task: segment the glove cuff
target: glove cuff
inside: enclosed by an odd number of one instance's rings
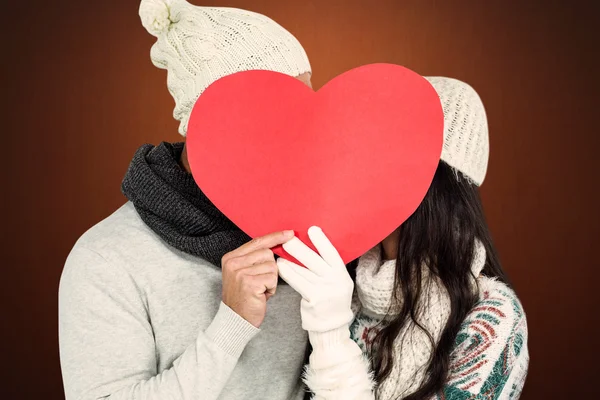
[[[308,331],[309,339],[313,349],[309,361],[312,369],[317,369],[326,368],[347,362],[363,353],[357,343],[350,338],[349,323],[338,328],[323,332]]]
[[[302,320],[302,325],[303,329],[309,332],[323,332],[333,331],[341,327],[348,329],[349,324],[353,321],[355,316],[350,307],[347,307],[346,311],[333,313],[325,313],[328,315],[327,319],[322,317],[314,316],[315,313],[311,311],[303,311]]]

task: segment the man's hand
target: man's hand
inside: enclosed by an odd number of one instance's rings
[[[278,280],[278,268],[271,248],[283,244],[294,237],[293,231],[280,231],[256,238],[221,257],[223,283],[222,298],[223,302],[239,315],[258,328],[263,322],[266,311],[266,301],[275,294]]]

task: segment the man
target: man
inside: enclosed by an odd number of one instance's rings
[[[286,284],[277,285],[277,268],[271,248],[290,239],[294,233],[278,232],[252,241],[213,206],[196,185],[190,173],[183,143],[162,143],[158,146],[144,145],[136,152],[121,187],[129,201],[108,217],[83,234],[70,252],[61,277],[59,292],[59,326],[60,358],[67,400],[116,399],[162,400],[259,399],[303,399],[304,388],[300,378],[305,360],[307,337],[301,326],[299,310],[300,296]],[[238,9],[196,7],[182,0],[143,0],[140,9],[143,26],[158,39],[150,51],[154,65],[168,70],[168,87],[175,100],[174,117],[181,122],[179,132],[185,137],[190,112],[196,100],[205,88],[220,77],[243,70],[266,69],[294,76],[310,85],[310,64],[302,47],[292,35],[267,17]]]

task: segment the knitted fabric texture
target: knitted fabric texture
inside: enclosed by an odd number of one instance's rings
[[[479,300],[462,325],[451,354],[449,377],[442,393],[438,394],[437,399],[493,398],[518,398],[523,386],[528,366],[529,357],[527,347],[527,326],[524,312],[514,292],[502,283],[481,275],[472,288],[479,294]],[[390,308],[394,282],[395,260],[381,262],[381,252],[378,246],[369,251],[359,259],[356,274],[356,291],[353,302],[356,317],[350,328],[351,336],[365,352],[376,334],[386,323],[386,312],[392,317],[398,314],[399,308]],[[415,392],[425,379],[425,370],[433,350],[427,335],[413,323],[408,322],[395,340],[394,365],[390,377],[380,384],[379,393],[381,400],[401,398]],[[425,274],[422,284],[425,289],[423,302],[416,312],[417,321],[430,332],[436,345],[450,313],[449,296],[440,281]],[[484,247],[477,240],[472,268],[474,276],[479,275],[485,263],[486,255]]]
[[[156,147],[149,144],[142,145],[135,153],[122,183],[122,192],[132,202],[141,218],[152,230],[171,246],[186,253],[200,257],[217,266],[221,266],[221,259],[224,254],[235,249],[251,239],[217,209],[202,192],[195,182],[191,174],[180,167],[178,163],[184,146],[183,142],[171,144],[163,142]]]
[[[200,95],[209,85],[220,78],[237,72],[249,70],[269,70],[295,76],[311,71],[309,60],[303,48],[293,35],[268,17],[254,12],[232,8],[199,7],[182,0],[141,0],[139,13],[143,26],[158,39],[151,49],[151,59],[154,65],[167,71],[167,86],[175,101],[174,118],[180,121],[179,133],[185,137],[189,118],[193,106]]]
[[[487,119],[483,104],[477,92],[469,85],[456,79],[443,77],[425,77],[438,93],[442,105],[444,116],[444,137],[441,158],[452,167],[463,174],[473,183],[479,186],[483,183],[487,170],[489,154],[489,140]]]

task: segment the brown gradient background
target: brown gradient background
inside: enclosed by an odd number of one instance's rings
[[[236,0],[210,3],[251,9],[269,15],[291,31],[303,43],[312,62],[315,89],[349,68],[372,62],[390,62],[404,65],[424,75],[444,75],[467,81],[479,92],[486,106],[490,129],[491,155],[488,174],[481,191],[491,229],[504,266],[524,304],[529,323],[530,371],[522,399],[592,399],[597,374],[598,330],[598,168],[598,64],[592,59],[599,48],[597,14],[590,2],[448,1],[316,1]],[[135,149],[144,142],[178,141],[177,124],[172,117],[173,101],[166,88],[166,72],[153,67],[148,56],[154,40],[140,25],[137,0],[101,1],[64,0],[58,2],[14,1],[3,6],[2,31],[3,105],[2,208],[4,215],[2,234],[2,350],[4,365],[2,399],[64,399],[59,361],[57,322],[57,289],[64,260],[78,236],[124,203],[119,185]]]

